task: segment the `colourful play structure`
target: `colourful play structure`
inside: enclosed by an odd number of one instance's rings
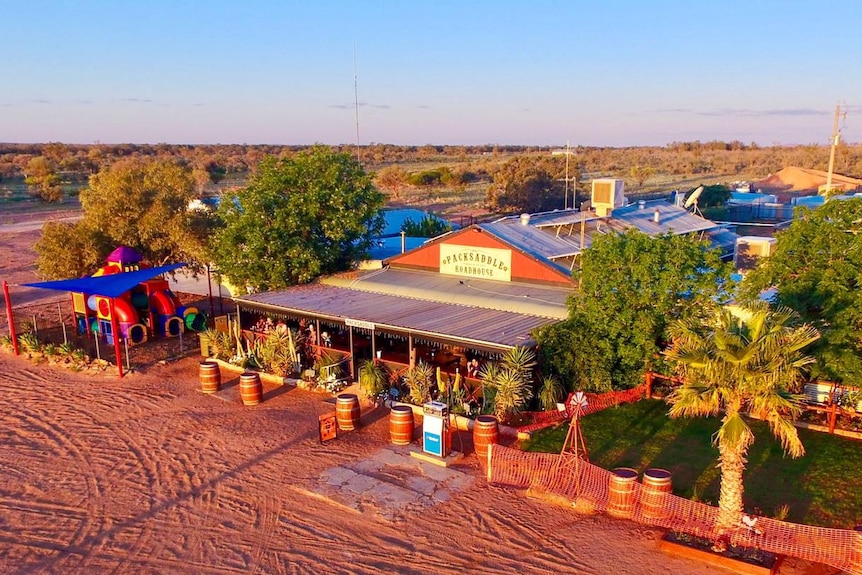
[[[127,340],[130,345],[142,344],[150,337],[176,337],[186,330],[201,331],[206,328],[206,317],[197,307],[184,306],[169,288],[168,280],[150,277],[139,282],[126,292],[114,297],[71,291],[72,305],[78,332],[83,335],[91,332],[105,337],[109,345],[114,343],[114,319],[121,338]],[[141,256],[133,249],[121,246],[108,256],[106,265],[95,272],[91,277],[111,276],[133,272],[146,272],[147,268],[141,268]]]

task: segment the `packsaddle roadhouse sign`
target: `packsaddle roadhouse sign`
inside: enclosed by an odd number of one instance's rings
[[[441,274],[453,275],[465,277],[503,281],[511,281],[511,270],[512,250],[448,244],[440,244],[440,259],[439,270]]]

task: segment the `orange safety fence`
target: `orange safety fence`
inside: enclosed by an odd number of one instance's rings
[[[553,411],[540,411],[536,412],[530,411],[521,412],[521,416],[524,420],[530,422],[517,427],[518,433],[529,432],[551,426],[566,420],[567,416],[565,411],[555,410]]]
[[[648,390],[645,383],[634,388],[618,391],[612,391],[604,393],[584,393],[588,403],[582,410],[582,415],[593,413],[624,403],[630,403],[642,400]],[[529,432],[551,426],[571,418],[572,414],[571,400],[573,395],[571,393],[565,403],[565,411],[522,412],[521,416],[530,422],[517,427],[518,432]]]
[[[482,460],[489,483],[536,489],[564,497],[580,507],[591,508],[618,517],[699,537],[714,538],[718,508],[673,495],[669,491],[659,490],[655,484],[640,483],[636,480],[620,483],[620,476],[569,454],[555,454],[528,452],[496,444],[489,447],[488,460]],[[739,527],[724,535],[725,542],[731,545],[758,549],[780,555],[791,556],[835,567],[855,575],[862,575],[862,532],[796,524],[763,517],[749,516],[747,525],[740,519]]]

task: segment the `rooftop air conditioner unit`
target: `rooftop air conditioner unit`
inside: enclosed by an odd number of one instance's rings
[[[734,256],[734,261],[735,267],[739,270],[748,270],[756,267],[758,259],[772,255],[776,242],[775,238],[770,237],[748,236],[740,236],[736,241]]]
[[[620,179],[593,179],[592,186],[591,202],[598,216],[603,217],[611,215],[613,209],[625,206],[624,189],[624,180]]]

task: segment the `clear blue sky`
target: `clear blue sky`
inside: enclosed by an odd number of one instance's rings
[[[858,0],[704,0],[605,1],[556,0],[374,0],[92,1],[0,0],[4,24],[0,39],[0,142],[141,143],[353,144],[357,141],[354,102],[359,101],[359,143],[442,144],[606,145],[611,146],[664,145],[673,141],[737,140],[761,144],[829,144],[835,104],[848,107],[841,133],[847,142],[862,143],[862,2]],[[354,52],[359,96],[354,98]]]

